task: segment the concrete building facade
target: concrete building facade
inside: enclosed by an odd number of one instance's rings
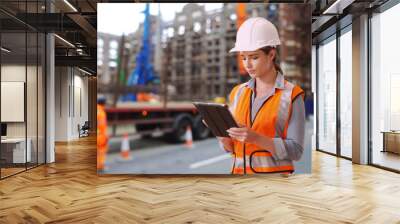
[[[181,12],[176,13],[173,21],[163,22],[160,27],[157,16],[152,16],[151,30],[154,35],[151,40],[152,44],[152,59],[155,70],[162,80],[160,90],[167,89],[168,99],[180,101],[185,100],[211,100],[217,97],[227,97],[230,91],[235,85],[248,79],[248,75],[239,75],[237,55],[228,51],[234,46],[237,32],[236,23],[236,3],[224,3],[222,8],[207,12],[203,6],[198,4],[188,4],[184,6]],[[310,10],[307,5],[253,3],[245,5],[248,17],[260,16],[268,19],[278,27],[283,45],[279,48],[281,65],[287,79],[303,87],[310,96],[311,86],[311,51],[311,38],[307,22],[311,23],[311,21],[300,19],[305,11]],[[107,49],[111,42],[118,41],[118,37],[109,34],[99,33],[99,41],[103,44],[99,46],[98,61],[102,60],[102,65],[99,65],[99,81],[105,84],[111,83],[110,74],[115,73],[114,67],[107,69],[111,62],[107,62],[110,53]],[[128,68],[129,74],[134,68],[136,55],[140,49],[143,29],[142,23],[138,30],[127,38],[126,46],[131,56]],[[158,45],[162,47],[162,52],[157,54]],[[161,28],[160,36],[156,35]]]

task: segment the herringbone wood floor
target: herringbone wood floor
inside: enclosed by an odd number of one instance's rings
[[[178,223],[386,223],[400,223],[400,175],[368,166],[352,165],[350,161],[336,158],[316,151],[313,155],[313,174],[292,176],[287,178],[277,175],[244,177],[230,176],[97,176],[95,166],[96,157],[95,138],[91,137],[75,142],[57,145],[56,163],[40,167],[7,179],[0,181],[0,223]]]

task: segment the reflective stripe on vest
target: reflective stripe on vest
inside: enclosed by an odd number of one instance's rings
[[[289,172],[289,173],[293,172],[293,166],[291,165],[289,166],[270,167],[256,167],[250,168],[252,167],[246,167],[246,174],[265,173],[273,173],[278,172],[280,173],[285,172]],[[244,172],[243,167],[235,167],[232,173],[235,174],[244,174]]]
[[[244,88],[247,84],[249,82],[245,82],[247,83],[240,84],[237,90],[236,91],[233,101],[231,104],[230,108],[229,106],[231,112],[233,113],[234,112],[234,108],[236,108],[238,102],[242,92]]]
[[[269,137],[279,137],[286,140],[288,121],[290,115],[292,100],[292,94],[295,86],[289,82],[285,81],[284,89],[278,90],[266,101],[275,100],[268,105],[265,105],[267,102],[258,110],[265,115],[257,114],[253,124],[251,127],[253,130],[262,128],[264,132],[271,133],[269,134],[261,133]],[[263,173],[280,172],[293,172],[294,168],[291,160],[278,160],[274,159],[268,149],[262,149],[255,145],[247,143],[245,144],[234,140],[234,148],[235,159],[232,173],[237,174],[249,173],[249,174],[261,172]],[[248,83],[244,83],[234,89],[232,93],[231,101],[231,109],[235,116],[235,118],[243,118],[237,120],[251,119],[249,110],[251,110],[250,105],[251,105],[247,100],[251,100],[250,88],[245,88]],[[257,121],[257,117],[262,116],[267,117],[265,113],[275,113],[276,117],[273,121],[269,121],[268,125],[260,123],[260,117]],[[299,87],[295,93],[295,97],[303,92]],[[244,114],[243,108],[239,112],[238,107],[247,107]],[[271,129],[275,129],[269,132],[265,130],[273,128]],[[246,165],[246,170],[244,170],[244,165]],[[245,118],[244,116],[249,116],[249,118]]]
[[[284,89],[280,99],[280,103],[279,108],[277,120],[275,128],[276,133],[276,137],[279,137],[286,138],[285,128],[289,115],[289,111],[291,104],[292,99],[291,98],[292,93],[294,86],[294,85],[288,82],[285,82],[285,89]]]

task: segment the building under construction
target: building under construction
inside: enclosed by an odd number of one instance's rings
[[[161,77],[161,84],[160,89],[167,89],[168,100],[180,101],[211,100],[217,97],[226,97],[235,85],[248,79],[248,75],[240,71],[236,54],[228,52],[234,45],[237,31],[238,9],[238,3],[225,3],[222,8],[211,11],[206,11],[204,6],[195,3],[185,5],[181,12],[176,13],[173,21],[161,21],[158,16],[151,16],[152,48],[152,59],[155,71]],[[311,18],[305,20],[304,15],[310,15],[304,12],[310,10],[308,5],[252,3],[254,4],[243,4],[246,17],[253,17],[258,16],[265,17],[277,26],[281,37],[282,44],[279,50],[280,63],[287,79],[301,86],[306,91],[306,95],[310,95],[311,87],[311,42],[310,29]],[[116,74],[118,50],[121,37],[100,33],[98,33],[98,64],[99,84],[107,85],[112,83]],[[135,56],[140,49],[143,30],[142,23],[136,32],[125,38],[124,50],[129,53],[130,57],[127,66],[128,74],[135,68]]]

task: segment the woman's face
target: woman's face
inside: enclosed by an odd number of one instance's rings
[[[265,54],[262,50],[250,51],[246,51],[240,52],[240,56],[242,60],[244,67],[248,73],[252,78],[260,77],[264,75],[268,74],[269,71],[274,68],[274,65],[273,60],[275,56],[275,49],[271,49],[268,54]]]

